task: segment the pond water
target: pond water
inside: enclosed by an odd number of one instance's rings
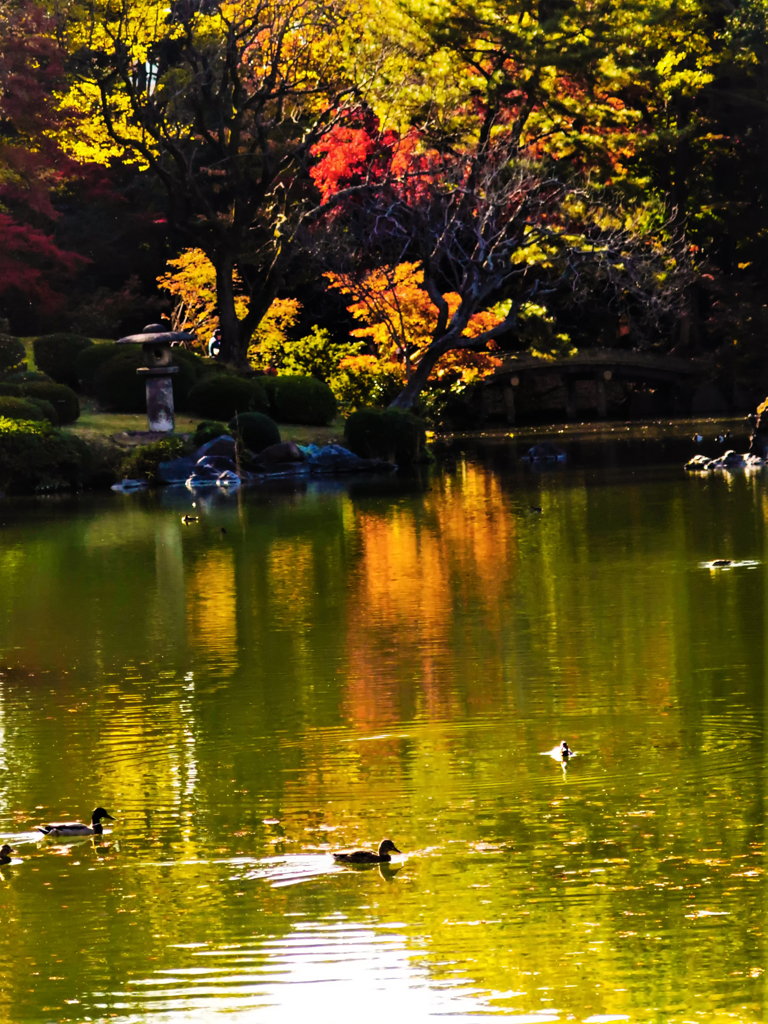
[[[152,1021],[316,1022],[453,1020],[743,1022],[765,1020],[765,570],[768,481],[765,475],[686,477],[679,452],[636,434],[620,443],[577,437],[567,465],[541,472],[519,464],[526,438],[456,440],[440,445],[438,462],[413,476],[265,486],[229,498],[197,499],[195,525],[180,522],[195,500],[187,491],[6,501],[0,504],[0,836],[17,851],[0,873],[0,1019],[13,1022]],[[35,839],[35,823],[88,815],[100,803],[116,817],[103,836],[68,844]],[[391,837],[402,852],[388,867],[338,868],[329,851]],[[577,753],[566,766],[545,754],[564,738]],[[705,566],[718,557],[743,563],[722,571]]]

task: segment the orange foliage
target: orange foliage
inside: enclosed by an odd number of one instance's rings
[[[353,299],[348,308],[354,317],[367,325],[351,332],[354,336],[369,339],[377,361],[392,365],[394,369],[404,367],[406,378],[433,340],[438,318],[438,310],[423,287],[424,273],[419,264],[405,262],[395,266],[386,266],[370,272],[358,280],[349,275],[328,274],[331,285]],[[447,353],[436,365],[430,378],[437,379],[450,375],[464,380],[484,376],[492,372],[501,362],[489,353],[458,349]],[[503,315],[497,308],[474,314],[464,332],[466,337],[476,337],[503,321]],[[448,293],[444,295],[451,316],[459,308],[460,296],[456,293]],[[350,357],[358,361],[371,356]],[[488,348],[495,347],[492,341]]]

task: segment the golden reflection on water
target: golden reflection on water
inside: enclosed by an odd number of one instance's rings
[[[17,841],[22,863],[0,868],[0,909],[7,939],[0,957],[0,1020],[205,1020],[222,1011],[241,1021],[423,1019],[448,1013],[466,1021],[490,1013],[516,1020],[740,1021],[764,1018],[765,498],[754,480],[689,480],[663,473],[622,480],[565,472],[536,477],[461,458],[453,470],[434,470],[429,487],[243,496],[236,520],[224,504],[203,508],[198,529],[181,530],[178,509],[142,496],[121,506],[89,506],[5,527],[0,560],[0,833]],[[76,846],[33,844],[29,827],[52,816],[84,816],[99,802],[119,818],[108,835]],[[373,846],[389,834],[404,852],[390,871],[337,869],[328,851],[354,843]],[[716,557],[756,560],[758,566],[712,575],[700,565]],[[579,752],[566,768],[539,754],[565,738]]]
[[[237,588],[234,567],[234,555],[229,547],[203,552],[195,561],[187,574],[187,623],[190,642],[211,664],[215,664],[228,675],[236,671],[239,663],[237,640]]]

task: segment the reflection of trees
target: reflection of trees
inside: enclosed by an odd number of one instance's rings
[[[187,610],[189,646],[199,651],[210,670],[230,675],[238,668],[237,619],[237,597],[232,548],[221,548],[207,551],[195,561],[187,573]]]
[[[172,970],[183,958],[173,943],[233,943],[288,930],[287,915],[357,915],[363,899],[371,923],[401,929],[414,956],[438,982],[526,995],[498,997],[498,1005],[524,1011],[553,1005],[582,1012],[679,1017],[697,1005],[709,1020],[759,1017],[763,937],[763,570],[711,577],[697,563],[712,556],[763,557],[764,510],[748,483],[626,481],[619,487],[566,475],[510,478],[475,463],[461,463],[425,493],[352,498],[344,492],[243,504],[242,535],[232,526],[225,541],[202,528],[185,530],[150,507],[105,520],[55,519],[40,530],[6,528],[0,560],[0,663],[15,667],[1,679],[0,823],[8,832],[50,814],[87,812],[92,793],[122,816],[108,866],[83,850],[79,869],[42,855],[0,887],[0,906],[14,963],[47,971],[38,984],[53,1005],[64,974],[95,990],[120,991],[137,949],[158,969]],[[283,890],[243,882],[231,865],[179,863],[378,840],[388,831],[411,856],[393,884],[349,877]],[[34,1019],[37,1002],[10,968],[0,971],[0,1018]],[[68,937],[44,925],[52,897],[56,908],[91,903],[105,908]],[[537,754],[563,737],[581,752],[567,771]],[[546,506],[541,518],[527,515],[528,503]]]
[[[456,674],[465,668],[451,657],[458,644],[464,657],[491,665],[498,660],[503,594],[513,570],[516,547],[516,525],[505,505],[498,476],[470,466],[459,479],[445,478],[416,505],[396,504],[380,514],[360,509],[354,523],[360,559],[352,580],[347,623],[347,647],[350,665],[346,699],[349,717],[361,728],[377,727],[421,711],[431,716],[457,713],[467,693]],[[479,708],[488,694],[488,682],[477,680],[470,699]],[[499,678],[491,667],[491,691]]]

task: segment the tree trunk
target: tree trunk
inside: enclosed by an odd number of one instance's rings
[[[428,349],[423,355],[402,392],[395,399],[389,407],[407,411],[413,408],[425,386],[434,367],[444,353],[450,349],[450,341],[445,338]]]
[[[239,324],[235,307],[234,276],[234,260],[230,254],[222,255],[216,254],[215,260],[218,316],[222,342],[219,359],[241,368],[248,358],[242,358],[239,334]]]

